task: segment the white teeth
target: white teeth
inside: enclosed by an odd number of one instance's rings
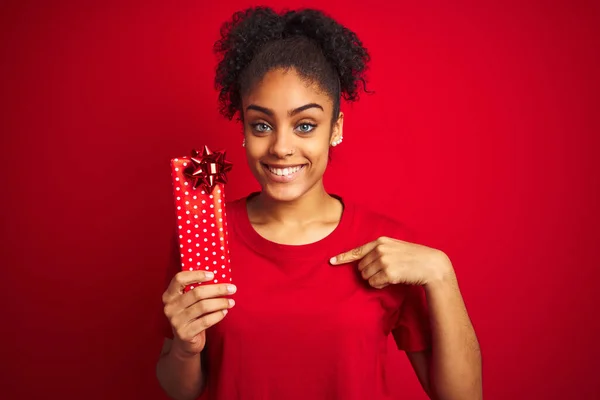
[[[301,169],[303,166],[290,167],[282,168],[284,169],[278,168],[273,168],[269,166],[268,165],[268,169],[274,174],[280,176],[287,176],[293,174]]]

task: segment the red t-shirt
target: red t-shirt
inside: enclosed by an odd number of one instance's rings
[[[333,266],[328,261],[333,256],[383,236],[409,241],[413,238],[402,224],[357,204],[345,201],[341,221],[332,233],[320,241],[305,245],[283,245],[266,240],[255,231],[248,218],[245,197],[227,204],[227,210],[232,278],[239,290],[232,296],[237,304],[222,321],[207,331],[206,359],[208,399],[287,399],[322,399],[369,400],[388,399],[389,395],[384,369],[386,363],[388,334],[392,334],[400,350],[420,351],[430,347],[430,331],[424,291],[421,286],[391,285],[383,289],[372,288],[359,274],[356,263]]]

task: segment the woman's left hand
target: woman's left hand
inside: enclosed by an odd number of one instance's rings
[[[421,245],[387,237],[381,237],[376,240],[368,243],[346,252],[337,255],[330,260],[331,264],[336,265],[345,264],[359,260],[358,269],[363,277],[374,288],[380,289],[392,284],[424,285],[441,280],[452,271],[452,265],[446,254],[439,250]]]

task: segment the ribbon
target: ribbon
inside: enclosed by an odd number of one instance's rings
[[[233,164],[225,159],[225,151],[219,151],[213,152],[205,145],[201,155],[196,149],[192,149],[190,158],[191,162],[184,170],[184,174],[193,181],[193,188],[195,189],[200,186],[208,193],[212,193],[216,185],[221,183],[223,184],[227,183],[227,178],[226,174],[232,169]]]

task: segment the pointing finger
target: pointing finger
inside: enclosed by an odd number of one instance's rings
[[[331,258],[330,261],[331,264],[336,265],[344,264],[358,260],[362,258],[376,247],[378,243],[377,241],[373,241],[355,248],[349,251],[339,254],[336,256]]]

